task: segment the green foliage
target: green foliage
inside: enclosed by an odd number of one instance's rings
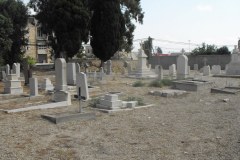
[[[166,79],[162,79],[164,80],[154,80],[151,82],[150,82],[149,86],[152,87],[157,87],[162,88],[164,86],[171,86],[172,84],[172,80]]]
[[[10,37],[10,36],[13,32],[13,27],[12,23],[10,19],[6,17],[1,14],[0,15],[0,65],[3,65],[4,64],[4,60],[5,58],[9,53],[11,51],[12,41]]]
[[[67,56],[71,58],[76,54],[77,54],[83,42],[87,43],[88,41],[89,30],[90,14],[86,0],[45,0],[30,0],[29,5],[32,8],[37,12],[36,18],[39,20],[42,25],[44,32],[51,36],[50,37],[51,45],[53,49],[56,58],[62,57],[67,59]]]
[[[159,47],[157,47],[157,52],[158,54],[162,54],[163,53],[161,48]]]
[[[96,105],[100,103],[100,98],[93,98],[95,99],[91,99],[89,102],[89,106],[93,108],[96,108]]]
[[[147,58],[148,60],[151,56],[152,58],[152,53],[153,47],[152,40],[154,40],[150,37],[148,37],[148,40],[144,41],[143,44],[143,49],[148,58]]]
[[[138,97],[126,97],[128,98],[124,99],[124,101],[137,101],[139,106],[145,105],[145,104],[142,98]]]
[[[134,82],[132,86],[135,87],[141,87],[146,86],[144,85],[146,84],[141,81],[137,81],[135,82]]]
[[[36,64],[36,60],[34,58],[27,56],[26,58],[27,62],[29,65],[30,66],[34,66]]]
[[[231,54],[231,52],[229,52],[228,48],[225,46],[222,47],[217,49],[218,48],[214,45],[208,45],[204,43],[203,42],[202,46],[199,47],[194,49],[195,50],[193,50],[191,55],[220,55],[227,54]]]
[[[92,45],[94,55],[104,62],[110,59],[120,48],[121,43],[123,40],[123,35],[125,32],[125,25],[124,18],[121,12],[120,5],[119,1],[117,0],[114,1],[110,0],[100,0],[102,1],[94,0],[92,6],[93,15],[91,21],[91,27],[90,31],[91,35],[91,47]]]
[[[8,35],[9,39],[5,42],[7,48],[11,46],[11,49],[3,54],[4,63],[7,64],[11,65],[16,62],[20,62],[22,59],[24,52],[22,49],[23,46],[26,45],[27,41],[26,42],[25,34],[27,33],[26,28],[28,16],[27,8],[23,3],[22,1],[18,0],[1,0],[0,3],[0,14],[8,19],[9,22],[6,23],[9,23],[4,25],[8,25],[6,29],[9,31],[10,35]],[[4,26],[0,25],[0,28],[4,28]],[[0,18],[3,20],[3,17]]]

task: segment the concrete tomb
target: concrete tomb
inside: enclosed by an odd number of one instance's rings
[[[18,79],[17,75],[15,74],[9,74],[7,77],[7,79],[5,83],[4,84],[4,93],[9,94],[21,94],[23,93],[23,89],[21,85],[21,81],[19,80]]]
[[[177,79],[183,79],[187,78],[188,72],[188,57],[185,55],[180,55],[179,57],[178,55],[177,62]]]
[[[118,99],[118,95],[116,94],[106,94],[103,99],[100,99],[99,104],[98,103],[96,107],[102,109],[112,110],[117,109],[121,109],[122,105],[123,107],[123,103],[122,101]]]
[[[29,82],[30,90],[30,96],[38,96],[38,82],[37,78],[30,78]]]
[[[76,63],[67,63],[67,84],[70,85],[75,85],[76,83]]]
[[[226,74],[227,75],[240,75],[240,54],[239,47],[238,49],[236,45],[234,49],[232,52],[231,58],[231,62],[227,65]]]

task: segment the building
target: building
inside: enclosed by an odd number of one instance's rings
[[[38,63],[50,63],[51,61],[51,47],[48,46],[48,38],[46,34],[43,34],[41,24],[40,25],[34,16],[29,16],[28,21],[27,27],[28,33],[26,36],[26,37],[28,40],[28,44],[26,47],[25,52],[26,50],[25,54],[26,58],[28,56],[33,58],[37,60],[35,61]]]

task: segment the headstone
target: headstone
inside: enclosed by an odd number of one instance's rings
[[[9,75],[10,73],[10,67],[8,63],[6,66],[6,75]]]
[[[194,64],[194,70],[197,71],[198,71],[198,64]]]
[[[67,84],[70,85],[75,85],[76,83],[76,63],[67,63]]]
[[[177,79],[183,79],[187,78],[188,70],[188,57],[185,55],[180,55],[179,57],[178,55],[177,62]]]
[[[68,90],[67,86],[67,82],[66,63],[65,59],[61,58],[57,58],[55,62],[55,80],[56,78],[55,92],[53,98],[54,101],[57,102],[67,101],[68,105],[71,105],[71,97],[70,93],[66,90]]]
[[[21,81],[19,80],[18,79],[17,75],[15,74],[9,74],[8,76],[7,74],[7,79],[5,83],[4,84],[4,93],[9,94],[21,94],[23,93],[23,89],[21,85]]]
[[[100,69],[100,80],[103,80],[104,78],[104,70],[102,66]]]
[[[109,75],[113,74],[112,73],[112,62],[113,61],[109,60],[107,62],[107,70],[106,74]]]
[[[38,82],[37,78],[30,78],[29,82],[30,90],[30,96],[38,96]]]
[[[17,64],[15,63],[13,63],[12,68],[12,74],[16,74],[17,70]]]
[[[190,74],[191,69],[189,65],[188,67],[188,75],[190,75]]]
[[[5,82],[6,82],[7,78],[5,71],[2,71],[2,81]]]
[[[85,73],[82,72],[77,74],[77,79],[76,83],[77,87],[77,91],[78,91],[80,86],[81,89],[81,96],[86,98],[87,101],[89,98],[88,86],[87,81],[87,77]]]
[[[213,64],[211,73],[215,75],[221,74],[221,66],[219,65],[214,65]]]
[[[204,66],[203,69],[203,76],[209,76],[210,74],[210,66],[208,65],[209,66]]]
[[[97,77],[97,72],[95,70],[93,73],[93,81],[96,81]]]
[[[81,72],[80,64],[78,63],[76,63],[76,74]]]
[[[176,75],[176,65],[175,64],[171,64],[173,65],[169,66],[169,75],[173,77],[177,76]]]
[[[41,88],[46,91],[52,91],[54,88],[49,78],[45,78]]]
[[[21,72],[20,70],[21,66],[20,63],[15,63],[17,64],[16,73],[18,78],[22,77],[21,76]]]
[[[162,80],[163,78],[163,69],[161,65],[159,65],[158,68],[158,80]]]
[[[56,91],[67,91],[67,82],[66,63],[65,59],[61,58],[57,58],[59,59],[56,59],[55,66],[55,75],[56,85],[55,87]]]

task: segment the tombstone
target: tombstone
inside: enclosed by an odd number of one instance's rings
[[[7,78],[5,71],[2,71],[2,81],[5,82],[6,82]]]
[[[54,88],[49,78],[45,78],[41,88],[42,89],[46,91],[52,91]]]
[[[67,91],[67,82],[66,63],[65,59],[61,58],[57,58],[59,59],[56,59],[55,66],[55,75],[56,85],[55,87],[56,91]]]
[[[161,65],[159,66],[158,67],[158,80],[162,80],[163,78],[163,69]]]
[[[21,76],[21,72],[20,70],[21,66],[20,63],[15,63],[17,64],[16,73],[18,78],[22,77]]]
[[[191,69],[189,65],[188,67],[188,75],[190,75],[190,74]]]
[[[21,85],[21,81],[19,80],[18,79],[17,75],[15,74],[9,74],[8,76],[7,74],[7,79],[5,83],[4,84],[4,93],[9,94],[21,94],[23,93],[23,89]]]
[[[213,64],[211,73],[215,75],[221,74],[221,66],[219,65],[214,65]]]
[[[107,69],[106,73],[107,75],[111,75],[112,73],[112,64],[111,60],[109,60],[107,61],[107,65],[106,69]]]
[[[188,57],[185,55],[180,55],[179,57],[178,55],[177,62],[177,79],[183,79],[187,78],[188,70]]]
[[[169,66],[169,76],[175,77],[176,75],[176,66],[177,65],[173,64]]]
[[[8,63],[6,66],[6,75],[8,76],[10,73],[10,67]]]
[[[38,96],[38,82],[37,78],[30,78],[29,82],[30,90],[30,96]]]
[[[198,64],[194,64],[194,70],[197,71],[198,71]]]
[[[211,72],[210,71],[210,66],[208,65],[209,66],[204,66],[203,69],[203,76],[209,76]]]
[[[80,86],[81,90],[81,95],[83,98],[84,96],[87,101],[89,98],[88,86],[87,81],[87,77],[85,73],[81,72],[77,74],[77,79],[76,83],[77,87],[77,91],[78,91]]]
[[[76,63],[76,74],[81,72],[81,68],[79,63]]]
[[[93,81],[96,81],[97,77],[97,72],[95,70],[93,73]]]
[[[76,63],[67,63],[67,84],[70,85],[75,85],[76,83]]]
[[[65,59],[61,58],[57,58],[55,62],[55,79],[56,83],[55,88],[55,92],[53,98],[54,101],[57,102],[67,101],[68,105],[71,105],[71,96],[69,92],[66,90],[68,90],[67,86],[67,82],[66,63]]]
[[[17,70],[17,64],[15,63],[13,63],[12,68],[12,73],[10,74],[16,74]]]
[[[103,80],[104,78],[104,70],[102,66],[100,69],[100,80]]]
[[[231,60],[229,64],[228,65],[227,64],[226,75],[240,75],[240,52],[238,48],[237,47],[236,45],[234,49],[232,52],[231,56]]]

